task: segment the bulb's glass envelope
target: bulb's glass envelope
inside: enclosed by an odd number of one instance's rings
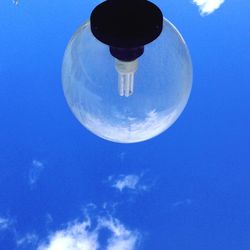
[[[186,45],[183,39],[177,30],[168,20],[164,19],[163,29],[161,35],[153,42],[145,46],[144,54],[137,59],[137,68],[134,74],[133,85],[133,94],[126,96],[119,94],[118,74],[115,67],[116,61],[109,51],[109,47],[99,41],[92,35],[89,22],[81,26],[71,39],[67,47],[64,58],[62,72],[62,76],[64,93],[70,108],[78,120],[88,129],[95,134],[105,139],[116,142],[125,143],[130,143],[144,141],[149,139],[163,132],[173,124],[182,112],[186,104],[190,94],[192,83],[192,65],[190,56]]]

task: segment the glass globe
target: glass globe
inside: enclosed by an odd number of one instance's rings
[[[63,63],[62,72],[63,90],[69,106],[72,112],[82,125],[95,134],[100,137],[114,142],[125,143],[131,143],[144,141],[149,139],[158,135],[167,129],[175,122],[182,112],[187,103],[190,94],[192,83],[192,65],[190,56],[186,45],[181,35],[177,30],[168,20],[164,19],[162,32],[158,38],[145,46],[143,55],[135,61],[131,63],[123,63],[116,59],[110,54],[109,47],[98,40],[94,37],[91,31],[89,22],[87,22],[80,27],[73,36],[70,41],[65,52]]]

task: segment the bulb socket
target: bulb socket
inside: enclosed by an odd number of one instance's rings
[[[110,45],[110,51],[111,55],[119,60],[127,62],[132,61],[133,61],[142,55],[144,51],[144,46],[143,46],[136,48],[123,48],[111,47]]]

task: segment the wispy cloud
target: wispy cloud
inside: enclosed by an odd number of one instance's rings
[[[126,157],[127,153],[123,151],[123,153],[122,151],[119,155],[118,153],[118,156],[121,162],[125,162],[124,161]]]
[[[12,3],[15,5],[19,5],[19,0],[12,0]]]
[[[137,191],[145,191],[149,188],[147,186],[142,184],[141,177],[142,179],[142,174],[140,175],[136,175],[130,174],[132,175],[120,175],[117,177],[111,176],[110,175],[108,179],[111,184],[111,187],[118,189],[121,192],[125,190],[125,189]]]
[[[53,224],[53,218],[51,214],[49,213],[48,212],[45,216],[45,220],[47,225],[51,224],[52,222]]]
[[[27,248],[27,246],[34,246],[36,245],[38,240],[38,236],[36,234],[32,233],[29,233],[27,234],[23,237],[16,240],[16,244],[18,248]]]
[[[40,177],[41,174],[44,169],[45,166],[43,162],[35,159],[32,162],[31,167],[29,171],[29,183],[32,188],[37,182]]]
[[[224,0],[193,0],[193,3],[199,6],[200,11],[202,15],[206,15],[210,14],[220,7],[224,2]]]
[[[57,231],[51,234],[46,242],[41,244],[37,249],[40,250],[96,250],[100,249],[113,250],[134,250],[138,243],[139,237],[139,233],[126,229],[117,219],[110,217],[100,217],[96,223],[92,223],[91,219],[89,218],[82,222],[76,222],[76,221],[69,223],[67,227],[63,229]],[[100,235],[104,229],[109,231],[109,235],[105,241],[101,243],[100,240]]]
[[[12,225],[13,224],[11,220],[8,218],[0,217],[0,231],[4,230],[8,230]]]
[[[191,199],[187,198],[188,199],[181,200],[173,203],[172,206],[172,207],[177,208],[175,207],[186,206],[191,205],[193,201]]]

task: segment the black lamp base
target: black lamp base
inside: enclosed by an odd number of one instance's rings
[[[118,59],[126,61],[130,61],[134,60],[143,54],[144,46],[157,38],[162,33],[163,17],[161,10],[154,4],[146,0],[107,0],[100,4],[92,11],[90,19],[91,29],[94,36],[100,41],[110,46],[110,51],[112,55]]]

